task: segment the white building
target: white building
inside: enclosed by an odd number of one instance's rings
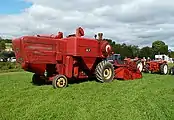
[[[173,63],[172,57],[171,59],[169,56],[168,56],[164,54],[160,55],[155,55],[155,58],[156,60],[161,59],[171,63]]]

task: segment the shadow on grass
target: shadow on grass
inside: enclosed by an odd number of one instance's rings
[[[97,78],[93,77],[89,78],[77,79],[73,78],[68,80],[68,84],[70,85],[77,84],[82,84],[87,82],[91,82],[94,81],[92,82],[102,83],[102,82],[97,80]],[[52,81],[44,82],[40,82],[39,84],[35,84],[31,81],[30,83],[36,86],[50,85],[52,85]],[[127,80],[119,79],[115,79],[112,81],[118,81],[123,82],[130,81],[139,80],[139,79],[135,79],[131,80],[133,79]],[[143,78],[139,78],[141,79]]]
[[[68,80],[68,84],[82,84],[86,82],[92,82],[92,81],[95,81],[95,82],[102,83],[100,81],[97,81],[97,79],[96,78],[85,78],[85,79],[83,78],[83,79],[70,79]],[[52,85],[52,81],[43,82],[41,81],[40,83],[37,83],[37,84],[32,82],[32,81],[30,83],[33,84],[34,86]],[[31,79],[31,80],[33,80]]]

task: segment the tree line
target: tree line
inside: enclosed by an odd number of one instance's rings
[[[0,38],[0,59],[2,59],[5,63],[8,59],[9,58],[15,57],[15,55],[13,51],[5,51],[6,47],[6,43],[10,43],[13,41],[9,39],[4,39]]]
[[[125,43],[121,44],[114,43],[116,42],[110,39],[104,39],[107,40],[109,42],[112,47],[114,52],[117,54],[121,54],[121,55],[123,58],[126,57],[134,58],[137,57],[141,58],[146,57],[146,58],[149,57],[152,59],[154,59],[155,55],[158,54],[163,54],[167,55],[172,58],[174,58],[174,51],[169,51],[168,49],[168,45],[164,42],[161,40],[157,40],[153,42],[151,46],[145,46],[141,48],[139,46],[133,45],[126,45]]]
[[[6,43],[12,43],[12,40],[10,39],[2,39],[0,36],[0,52],[4,51],[6,48]]]

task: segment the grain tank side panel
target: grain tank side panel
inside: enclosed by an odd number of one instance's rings
[[[58,63],[62,63],[63,61],[63,55],[66,55],[67,53],[67,44],[66,46],[67,42],[65,39],[60,39],[62,40],[58,40],[56,43],[56,60]]]
[[[99,48],[98,41],[94,39],[84,38],[77,38],[77,55],[84,57],[95,57],[96,58],[99,54],[99,49],[98,46]]]
[[[72,38],[68,38],[67,41],[67,54],[75,56],[88,57],[98,57],[99,55],[99,50],[98,46],[99,48],[98,41],[94,39],[93,39],[78,37],[70,37]]]
[[[48,63],[52,64],[56,63],[56,54],[55,49],[56,47],[55,40],[54,40],[47,38],[30,37],[26,37],[23,42],[23,47],[25,52],[26,58],[29,63],[45,63],[50,64]]]
[[[77,56],[77,38],[75,37],[72,37],[64,39],[67,41],[67,47],[66,45],[67,49],[66,48],[67,51],[67,55],[70,55]]]

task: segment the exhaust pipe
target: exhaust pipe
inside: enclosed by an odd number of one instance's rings
[[[98,39],[101,40],[103,39],[103,33],[98,33]]]

